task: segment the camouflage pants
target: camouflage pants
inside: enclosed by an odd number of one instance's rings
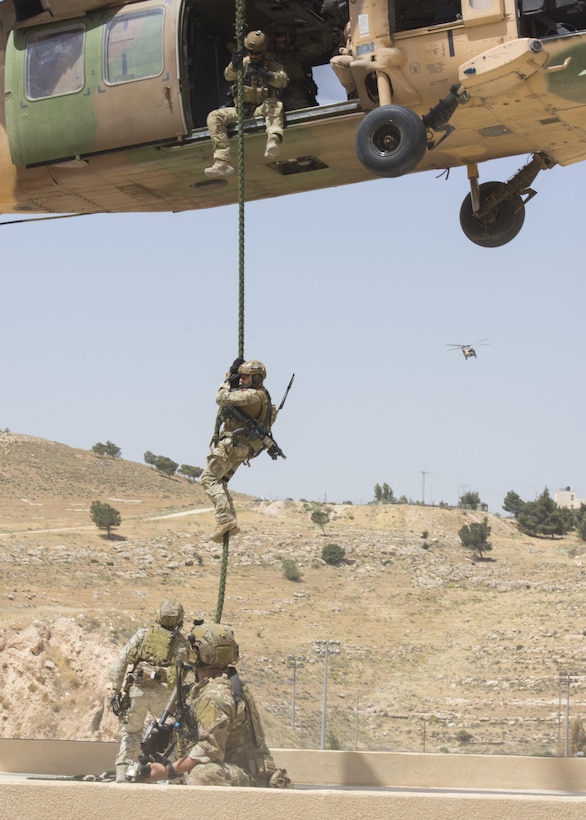
[[[237,109],[232,106],[211,111],[207,118],[207,125],[212,142],[214,160],[230,161],[230,148],[227,129],[238,121]],[[264,117],[267,136],[277,135],[283,138],[284,130],[284,110],[282,102],[274,98],[269,98],[254,109],[253,117]]]
[[[187,778],[188,785],[209,786],[226,786],[247,787],[255,785],[252,776],[243,769],[234,764],[224,763],[207,763],[203,764],[198,764],[192,769]]]
[[[116,760],[116,765],[129,763],[137,761],[141,752],[140,742],[146,719],[148,714],[156,718],[160,717],[169,700],[170,693],[166,684],[158,682],[142,686],[133,685],[130,689],[131,704],[126,716],[121,724],[121,741],[119,751]]]
[[[225,524],[236,519],[235,509],[231,495],[227,487],[227,483],[239,466],[252,455],[251,449],[243,441],[234,446],[231,436],[220,439],[218,444],[207,458],[207,464],[200,478],[203,488],[214,505],[216,523]]]
[[[330,64],[335,74],[346,91],[348,95],[357,91],[357,88],[350,65],[354,59],[354,57],[350,55],[336,55],[330,59]]]

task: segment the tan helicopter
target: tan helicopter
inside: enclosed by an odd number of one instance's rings
[[[464,234],[479,246],[496,247],[513,240],[523,225],[526,204],[535,194],[532,183],[541,170],[586,159],[586,0],[463,0],[456,2],[385,0],[247,0],[247,29],[294,26],[296,48],[323,41],[326,33],[335,47],[312,59],[313,66],[325,65],[341,43],[344,25],[349,16],[353,38],[352,72],[359,98],[286,112],[286,135],[278,160],[263,159],[264,123],[254,119],[244,122],[246,199],[262,199],[420,171],[465,167],[470,188],[459,213]],[[181,211],[219,206],[238,201],[237,179],[207,179],[203,172],[212,155],[206,113],[226,103],[227,84],[222,75],[234,44],[234,0],[139,0],[122,4],[103,0],[0,0],[0,212],[7,214],[66,214]],[[529,162],[506,182],[480,181],[479,164],[487,160],[529,154]],[[389,217],[394,204],[389,186]]]
[[[452,351],[460,349],[465,359],[466,360],[470,358],[477,358],[475,347],[477,346],[489,344],[488,338],[469,344],[460,345],[458,344],[448,344],[447,347]]]

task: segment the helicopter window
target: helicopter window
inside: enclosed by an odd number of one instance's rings
[[[35,100],[79,92],[85,86],[83,58],[84,30],[81,26],[58,31],[46,31],[32,35],[28,40],[26,50],[26,95],[28,99]]]
[[[163,8],[153,8],[145,11],[117,15],[107,24],[105,38],[105,83],[112,85],[158,76],[163,71],[163,30],[164,12]]]

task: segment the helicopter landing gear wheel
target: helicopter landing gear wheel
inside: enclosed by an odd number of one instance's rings
[[[514,194],[511,198],[501,202],[484,218],[480,219],[473,215],[471,194],[467,195],[462,204],[460,211],[460,224],[465,235],[474,243],[480,246],[489,248],[503,246],[515,238],[523,226],[525,215],[525,209],[523,200],[520,195]],[[496,182],[487,182],[479,186],[480,202],[481,206],[502,183]]]
[[[401,176],[414,170],[424,156],[427,146],[426,130],[421,118],[410,109],[395,105],[385,105],[368,113],[359,125],[356,135],[355,147],[357,156],[364,167],[373,174],[381,177],[392,178]]]

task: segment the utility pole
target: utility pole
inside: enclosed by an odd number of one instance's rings
[[[565,727],[564,757],[569,757],[569,744],[570,722],[570,688],[571,684],[578,680],[580,676],[574,672],[565,672],[561,671],[559,676],[560,682],[560,692],[559,699],[560,713],[561,711],[561,692],[562,684],[566,684],[566,704]]]
[[[295,656],[288,656],[288,667],[293,670],[292,689],[292,700],[291,723],[292,730],[295,730],[296,693],[296,674],[297,668],[300,668],[304,666],[302,658],[298,658]]]
[[[420,472],[422,476],[422,494],[421,501],[422,499],[422,504],[425,505],[425,477],[427,473],[427,471],[420,470]]]
[[[324,657],[324,678],[323,693],[322,716],[321,726],[320,747],[321,751],[325,749],[325,738],[327,702],[328,668],[328,660],[330,654],[339,654],[341,643],[337,640],[315,640],[315,648],[316,654]]]

